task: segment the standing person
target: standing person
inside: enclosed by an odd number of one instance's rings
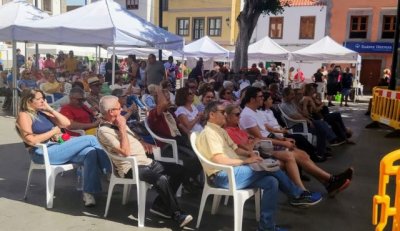
[[[65,60],[65,67],[66,71],[67,71],[72,74],[76,72],[78,68],[78,61],[74,56],[74,54],[72,50],[70,50],[68,56]]]
[[[46,59],[43,63],[43,68],[46,69],[46,68],[50,70],[54,71],[56,67],[54,60],[52,59],[52,55],[48,53],[47,55],[46,53]]]
[[[203,79],[203,63],[202,59],[197,61],[196,65],[189,74],[188,79],[196,79],[194,80],[198,81]]]
[[[168,57],[168,61],[165,63],[164,64],[165,71],[167,76],[167,79],[171,82],[173,90],[174,88],[175,90],[176,82],[176,64],[175,66],[173,58],[174,57],[170,56]]]
[[[136,55],[128,55],[127,63],[128,73],[128,78],[130,79],[135,78],[140,80],[139,65],[136,59]]]
[[[30,152],[32,156],[32,160],[36,163],[43,163],[43,154],[42,150],[33,146],[38,143],[45,143],[47,147],[49,156],[50,164],[64,164],[70,162],[84,166],[83,199],[86,206],[94,206],[96,202],[93,194],[102,192],[100,175],[102,168],[109,172],[111,167],[105,152],[101,148],[99,144],[94,136],[86,136],[74,137],[62,143],[57,142],[62,134],[62,129],[70,126],[70,120],[49,106],[45,100],[44,93],[39,90],[30,90],[24,92],[21,100],[20,111],[17,118],[16,125],[25,143],[30,146]]]
[[[146,61],[141,61],[140,63],[139,72],[140,76],[138,78],[138,83],[141,88],[145,87],[144,86],[145,75],[146,69],[146,65],[147,65]]]
[[[103,96],[100,101],[100,108],[104,121],[100,126],[98,132],[98,138],[100,142],[112,155],[121,156],[136,156],[138,163],[139,179],[153,185],[158,194],[151,207],[150,212],[164,218],[173,218],[181,228],[187,225],[193,219],[191,215],[187,214],[180,209],[178,202],[175,196],[176,192],[180,185],[184,176],[183,169],[180,165],[152,160],[146,155],[152,152],[152,146],[141,141],[141,139],[127,127],[125,118],[120,114],[121,106],[116,96]],[[119,176],[125,178],[132,178],[133,173],[131,164],[127,161],[123,161],[112,159],[117,169]]]
[[[20,48],[16,49],[17,54],[16,55],[17,63],[17,67],[18,69],[22,67],[25,63],[25,56],[21,54],[21,50],[19,49]]]
[[[353,75],[350,71],[350,68],[346,66],[345,71],[342,75],[341,82],[342,91],[341,92],[342,96],[341,99],[340,106],[343,106],[343,102],[343,100],[345,101],[345,105],[344,105],[346,107],[350,106],[348,104],[348,98],[350,94],[351,89],[353,84]]]
[[[113,56],[114,56],[113,54],[106,64],[105,67],[106,72],[105,77],[105,82],[107,82],[109,86],[110,85],[112,84],[112,69],[113,63],[112,65]],[[119,57],[115,56],[115,74],[119,74],[121,73],[119,64],[118,63],[118,58]]]
[[[335,66],[335,64],[331,64],[331,71],[328,73],[327,78],[327,91],[328,107],[335,106],[332,102],[333,97],[336,95],[338,88],[337,89],[338,84],[339,72]]]
[[[146,66],[145,77],[145,87],[146,87],[151,84],[159,85],[162,80],[166,79],[166,74],[164,66],[162,62],[156,60],[156,56],[154,54],[150,54],[148,57],[147,68]]]
[[[320,96],[321,101],[323,98],[324,100],[324,91],[325,85],[323,71],[323,67],[322,67],[318,69],[317,68],[316,74],[315,72],[312,78],[312,79],[317,85],[317,91]]]

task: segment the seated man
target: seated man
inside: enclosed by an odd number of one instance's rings
[[[190,142],[188,138],[185,134],[187,134],[185,130],[181,130],[185,128],[179,124],[176,119],[173,113],[170,112],[171,104],[169,98],[169,93],[167,90],[163,90],[162,91],[160,87],[156,87],[156,95],[155,99],[156,103],[156,108],[149,111],[148,118],[148,122],[151,130],[161,137],[176,140],[178,148],[178,153],[179,157],[183,162],[183,164],[188,173],[188,177],[185,183],[185,187],[188,186],[188,178],[196,179],[197,175],[201,172],[201,166],[199,161],[191,146]]]
[[[94,113],[84,104],[85,100],[84,94],[85,95],[84,91],[80,88],[73,88],[70,92],[70,103],[61,107],[60,113],[67,117],[71,122],[70,126],[67,127],[67,129],[72,130],[89,130],[95,128],[99,125],[100,121],[99,119],[96,119]],[[68,132],[72,135],[77,135],[76,133]],[[89,133],[94,134],[91,130]]]
[[[205,115],[207,119],[207,124],[196,140],[196,145],[198,149],[204,157],[213,162],[219,164],[233,166],[236,185],[237,189],[250,188],[259,188],[263,189],[261,204],[260,222],[258,228],[261,231],[269,231],[284,230],[275,226],[274,217],[276,210],[278,198],[278,189],[280,189],[291,197],[290,205],[298,206],[308,206],[316,204],[321,201],[321,195],[318,193],[312,193],[303,190],[298,187],[288,178],[284,172],[280,170],[274,171],[255,171],[248,165],[259,162],[263,159],[257,155],[252,151],[248,151],[238,147],[231,139],[227,133],[222,127],[225,123],[224,108],[220,102],[210,102],[205,109]],[[209,181],[210,181],[216,186],[222,188],[228,188],[228,176],[226,172],[213,169],[205,169]]]
[[[40,87],[41,90],[45,93],[49,94],[53,94],[54,98],[55,101],[56,101],[64,96],[63,93],[64,92],[63,85],[57,81],[55,77],[55,73],[52,71],[48,70],[44,72],[45,76],[46,79],[47,77],[47,82],[42,83],[42,84]],[[54,103],[55,102],[50,102],[50,103]]]
[[[266,130],[264,122],[257,112],[257,108],[263,105],[264,97],[261,88],[249,87],[246,92],[241,104],[245,106],[240,115],[240,127],[254,137],[260,139],[268,139],[272,141],[274,148],[281,147],[289,149],[288,151],[282,152],[272,152],[273,156],[285,163],[289,162],[294,158],[298,165],[304,169],[307,172],[312,175],[324,184],[330,196],[332,196],[348,187],[352,177],[353,169],[349,168],[342,173],[335,175],[328,173],[317,166],[303,150],[298,149],[291,138],[273,139],[269,138],[269,132]]]
[[[147,157],[146,153],[152,153],[152,146],[144,143],[139,140],[137,135],[135,134],[127,127],[125,118],[120,114],[121,106],[118,101],[118,98],[114,96],[103,96],[100,101],[100,110],[104,121],[100,126],[98,133],[98,137],[99,141],[111,154],[121,156],[136,156],[139,167],[139,179],[154,185],[159,195],[154,201],[150,212],[166,218],[172,218],[177,222],[180,227],[183,227],[193,219],[192,216],[180,210],[175,194],[184,176],[182,167],[176,164],[160,162]],[[130,163],[125,161],[112,160],[116,167],[120,177],[132,178],[132,171]]]

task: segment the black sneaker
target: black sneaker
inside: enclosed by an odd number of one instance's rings
[[[320,193],[316,192],[314,192],[304,191],[298,198],[294,198],[289,202],[292,206],[307,207],[317,204],[322,200],[322,196]]]
[[[338,193],[342,191],[348,187],[350,183],[350,180],[343,177],[332,176],[327,186],[326,187],[327,192],[328,190],[328,195],[331,197],[333,197]]]
[[[183,212],[175,212],[174,216],[174,220],[178,223],[179,227],[181,227],[181,228],[185,226],[191,221],[193,220],[193,218],[190,214],[186,214]]]
[[[342,178],[352,180],[353,172],[354,174],[354,169],[351,167],[347,169],[343,172],[336,175],[337,178]]]
[[[166,209],[162,207],[157,205],[158,204],[153,203],[153,204],[149,211],[150,211],[150,213],[154,214],[163,218],[170,219],[172,218],[171,214],[173,213],[171,212]]]

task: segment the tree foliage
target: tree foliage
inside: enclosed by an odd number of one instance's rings
[[[239,34],[236,43],[234,64],[233,68],[236,73],[241,67],[247,67],[247,63],[248,57],[247,52],[250,39],[257,24],[259,16],[262,14],[274,14],[274,15],[282,13],[284,9],[282,8],[285,6],[289,6],[290,2],[289,0],[244,0],[244,5],[243,9],[238,16],[236,20],[238,24],[239,28]]]

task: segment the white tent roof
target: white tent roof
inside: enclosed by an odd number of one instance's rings
[[[158,55],[159,49],[149,48],[134,48],[120,47],[116,47],[115,50],[115,54],[118,55],[124,55],[126,56],[131,54],[136,55],[137,58],[145,59],[147,60],[149,54],[155,54],[157,57]],[[162,50],[162,54],[163,60],[169,59],[167,58],[172,55],[172,52],[167,50]],[[112,54],[113,52],[113,47],[112,49],[111,47],[107,49],[107,53]]]
[[[248,56],[249,60],[255,59],[272,60],[288,60],[290,52],[285,49],[278,44],[269,37],[267,36],[262,39],[252,44],[248,47]]]
[[[113,46],[154,47],[162,49],[182,49],[184,41],[182,37],[173,34],[146,21],[133,13],[122,8],[121,5],[111,0],[102,0],[76,9],[63,14],[31,23],[27,23],[23,29],[19,29],[16,33],[16,40],[58,44],[83,45],[98,45],[108,47]]]
[[[35,7],[31,4],[24,0],[15,0],[6,4],[5,4],[0,7],[0,41],[10,41],[15,40],[13,30],[24,23],[25,23],[49,17],[48,14]]]
[[[218,44],[207,36],[204,36],[204,37],[184,46],[183,53],[186,57],[198,57],[227,58],[229,55],[229,51]],[[174,56],[179,56],[179,53],[174,53]]]
[[[328,36],[325,37],[318,41],[302,49],[295,51],[291,53],[293,60],[298,61],[315,61],[336,62],[357,62],[358,53],[354,51],[344,47],[338,43]]]

